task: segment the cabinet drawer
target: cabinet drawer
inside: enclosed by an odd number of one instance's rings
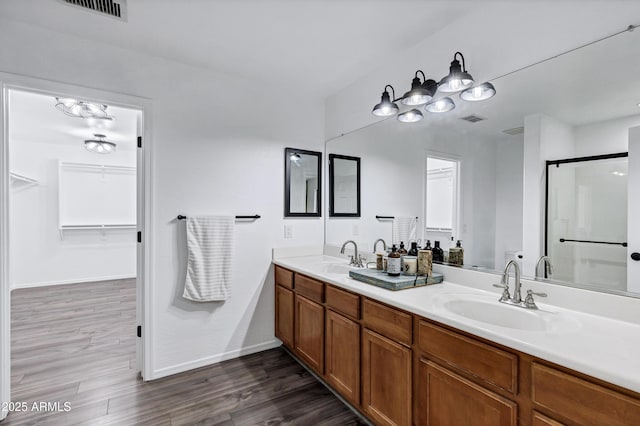
[[[411,345],[412,341],[412,319],[411,315],[364,298],[362,306],[363,325],[372,330],[376,331],[384,336],[395,340],[406,345]]]
[[[326,302],[327,306],[341,313],[356,319],[360,319],[360,300],[359,296],[339,289],[330,285],[326,285]]]
[[[609,426],[638,424],[640,420],[640,401],[614,391],[554,369],[537,363],[532,363],[532,399],[533,403],[556,414],[561,418],[565,418],[582,425],[605,425]]]
[[[300,274],[296,274],[295,279],[296,293],[303,295],[309,299],[315,301],[319,303],[323,303],[324,299],[324,283]]]
[[[517,393],[518,356],[453,332],[425,321],[419,321],[418,332],[418,348],[426,354],[437,358],[513,394]]]
[[[275,268],[275,283],[282,286],[291,289],[295,288],[294,287],[293,272],[276,265]]]

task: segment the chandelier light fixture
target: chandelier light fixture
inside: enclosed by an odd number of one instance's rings
[[[472,102],[487,100],[496,94],[496,88],[488,81],[474,86],[474,79],[467,70],[464,57],[461,52],[456,52],[450,66],[448,75],[444,77],[438,82],[432,79],[427,79],[422,70],[416,71],[409,90],[400,98],[395,98],[395,91],[392,85],[386,85],[380,102],[373,107],[372,114],[381,117],[389,117],[395,115],[399,121],[407,123],[416,122],[422,120],[424,116],[418,109],[414,108],[401,112],[396,102],[412,107],[423,105],[425,110],[431,113],[445,113],[453,110],[456,106],[452,98],[447,95],[453,93],[460,92],[460,100]],[[437,98],[438,92],[446,95]]]
[[[55,107],[66,115],[68,116],[80,118],[91,118],[109,120],[114,119],[106,111],[108,106],[103,104],[97,104],[86,102],[71,98],[62,98],[56,97],[56,102]]]
[[[116,143],[104,140],[107,136],[103,134],[94,134],[95,139],[89,139],[84,141],[85,147],[87,150],[101,154],[108,154],[112,153],[116,151]]]

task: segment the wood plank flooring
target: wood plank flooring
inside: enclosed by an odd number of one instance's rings
[[[282,349],[270,350],[146,383],[137,376],[135,365],[135,280],[99,282],[14,290],[12,296],[12,402],[26,402],[29,410],[25,412],[12,412],[0,425],[194,425],[359,425],[364,423]],[[71,403],[70,411],[32,411],[32,402],[59,402],[62,410],[65,402]]]

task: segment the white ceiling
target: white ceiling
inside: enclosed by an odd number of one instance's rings
[[[128,0],[128,22],[123,22],[65,4],[60,0],[2,0],[0,4],[0,16],[96,40],[197,66],[205,67],[267,83],[289,86],[295,90],[324,97],[351,82],[394,52],[411,45],[444,27],[462,14],[468,2],[434,1],[294,0],[242,0],[212,1]]]
[[[197,0],[182,1],[162,0],[128,0],[127,22],[123,22],[66,4],[61,0],[1,0],[0,17],[23,22],[141,52],[262,82],[288,88],[294,93],[316,96],[323,99],[352,84],[381,66],[401,62],[409,49],[431,39],[440,41],[432,48],[435,52],[448,37],[454,40],[455,23],[494,17],[490,26],[512,28],[503,36],[519,49],[520,62],[529,63],[539,60],[542,51],[558,52],[559,34],[571,39],[571,35],[579,34],[579,39],[590,41],[610,32],[612,23],[639,24],[640,16],[631,16],[640,9],[625,1],[513,0],[509,1],[451,0]],[[493,70],[492,63],[509,61],[487,46],[475,48],[474,70]],[[418,62],[427,67],[433,60],[432,55],[422,53]],[[500,28],[487,28],[487,33],[500,34]],[[520,31],[512,29],[523,19]],[[456,49],[452,46],[446,46],[448,52]],[[472,33],[465,37],[480,36]]]
[[[10,90],[9,127],[11,141],[21,141],[73,145],[83,148],[83,141],[87,139],[94,139],[93,135],[97,133],[106,135],[106,140],[116,142],[118,150],[135,149],[137,138],[137,122],[139,111],[119,107],[109,106],[107,112],[113,116],[113,120],[82,119],[68,116],[55,108],[56,101],[54,96],[17,90]]]

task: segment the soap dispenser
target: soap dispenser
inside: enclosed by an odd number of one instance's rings
[[[417,242],[413,241],[412,243],[411,241],[411,247],[408,252],[408,255],[411,256],[417,256],[418,254],[418,249]]]
[[[391,251],[388,256],[387,268],[387,272],[389,276],[399,276],[401,271],[401,256],[396,247],[393,243]]]
[[[456,246],[449,249],[449,263],[462,266],[463,264],[464,249],[461,246],[461,240],[457,240]]]
[[[408,253],[406,249],[403,241],[400,242],[400,248],[399,246],[398,252],[400,256],[407,255],[407,253]]]
[[[435,240],[437,241],[434,242],[434,246],[432,250],[433,254],[433,261],[440,262],[444,262],[444,252],[442,248],[440,246],[440,241]]]

